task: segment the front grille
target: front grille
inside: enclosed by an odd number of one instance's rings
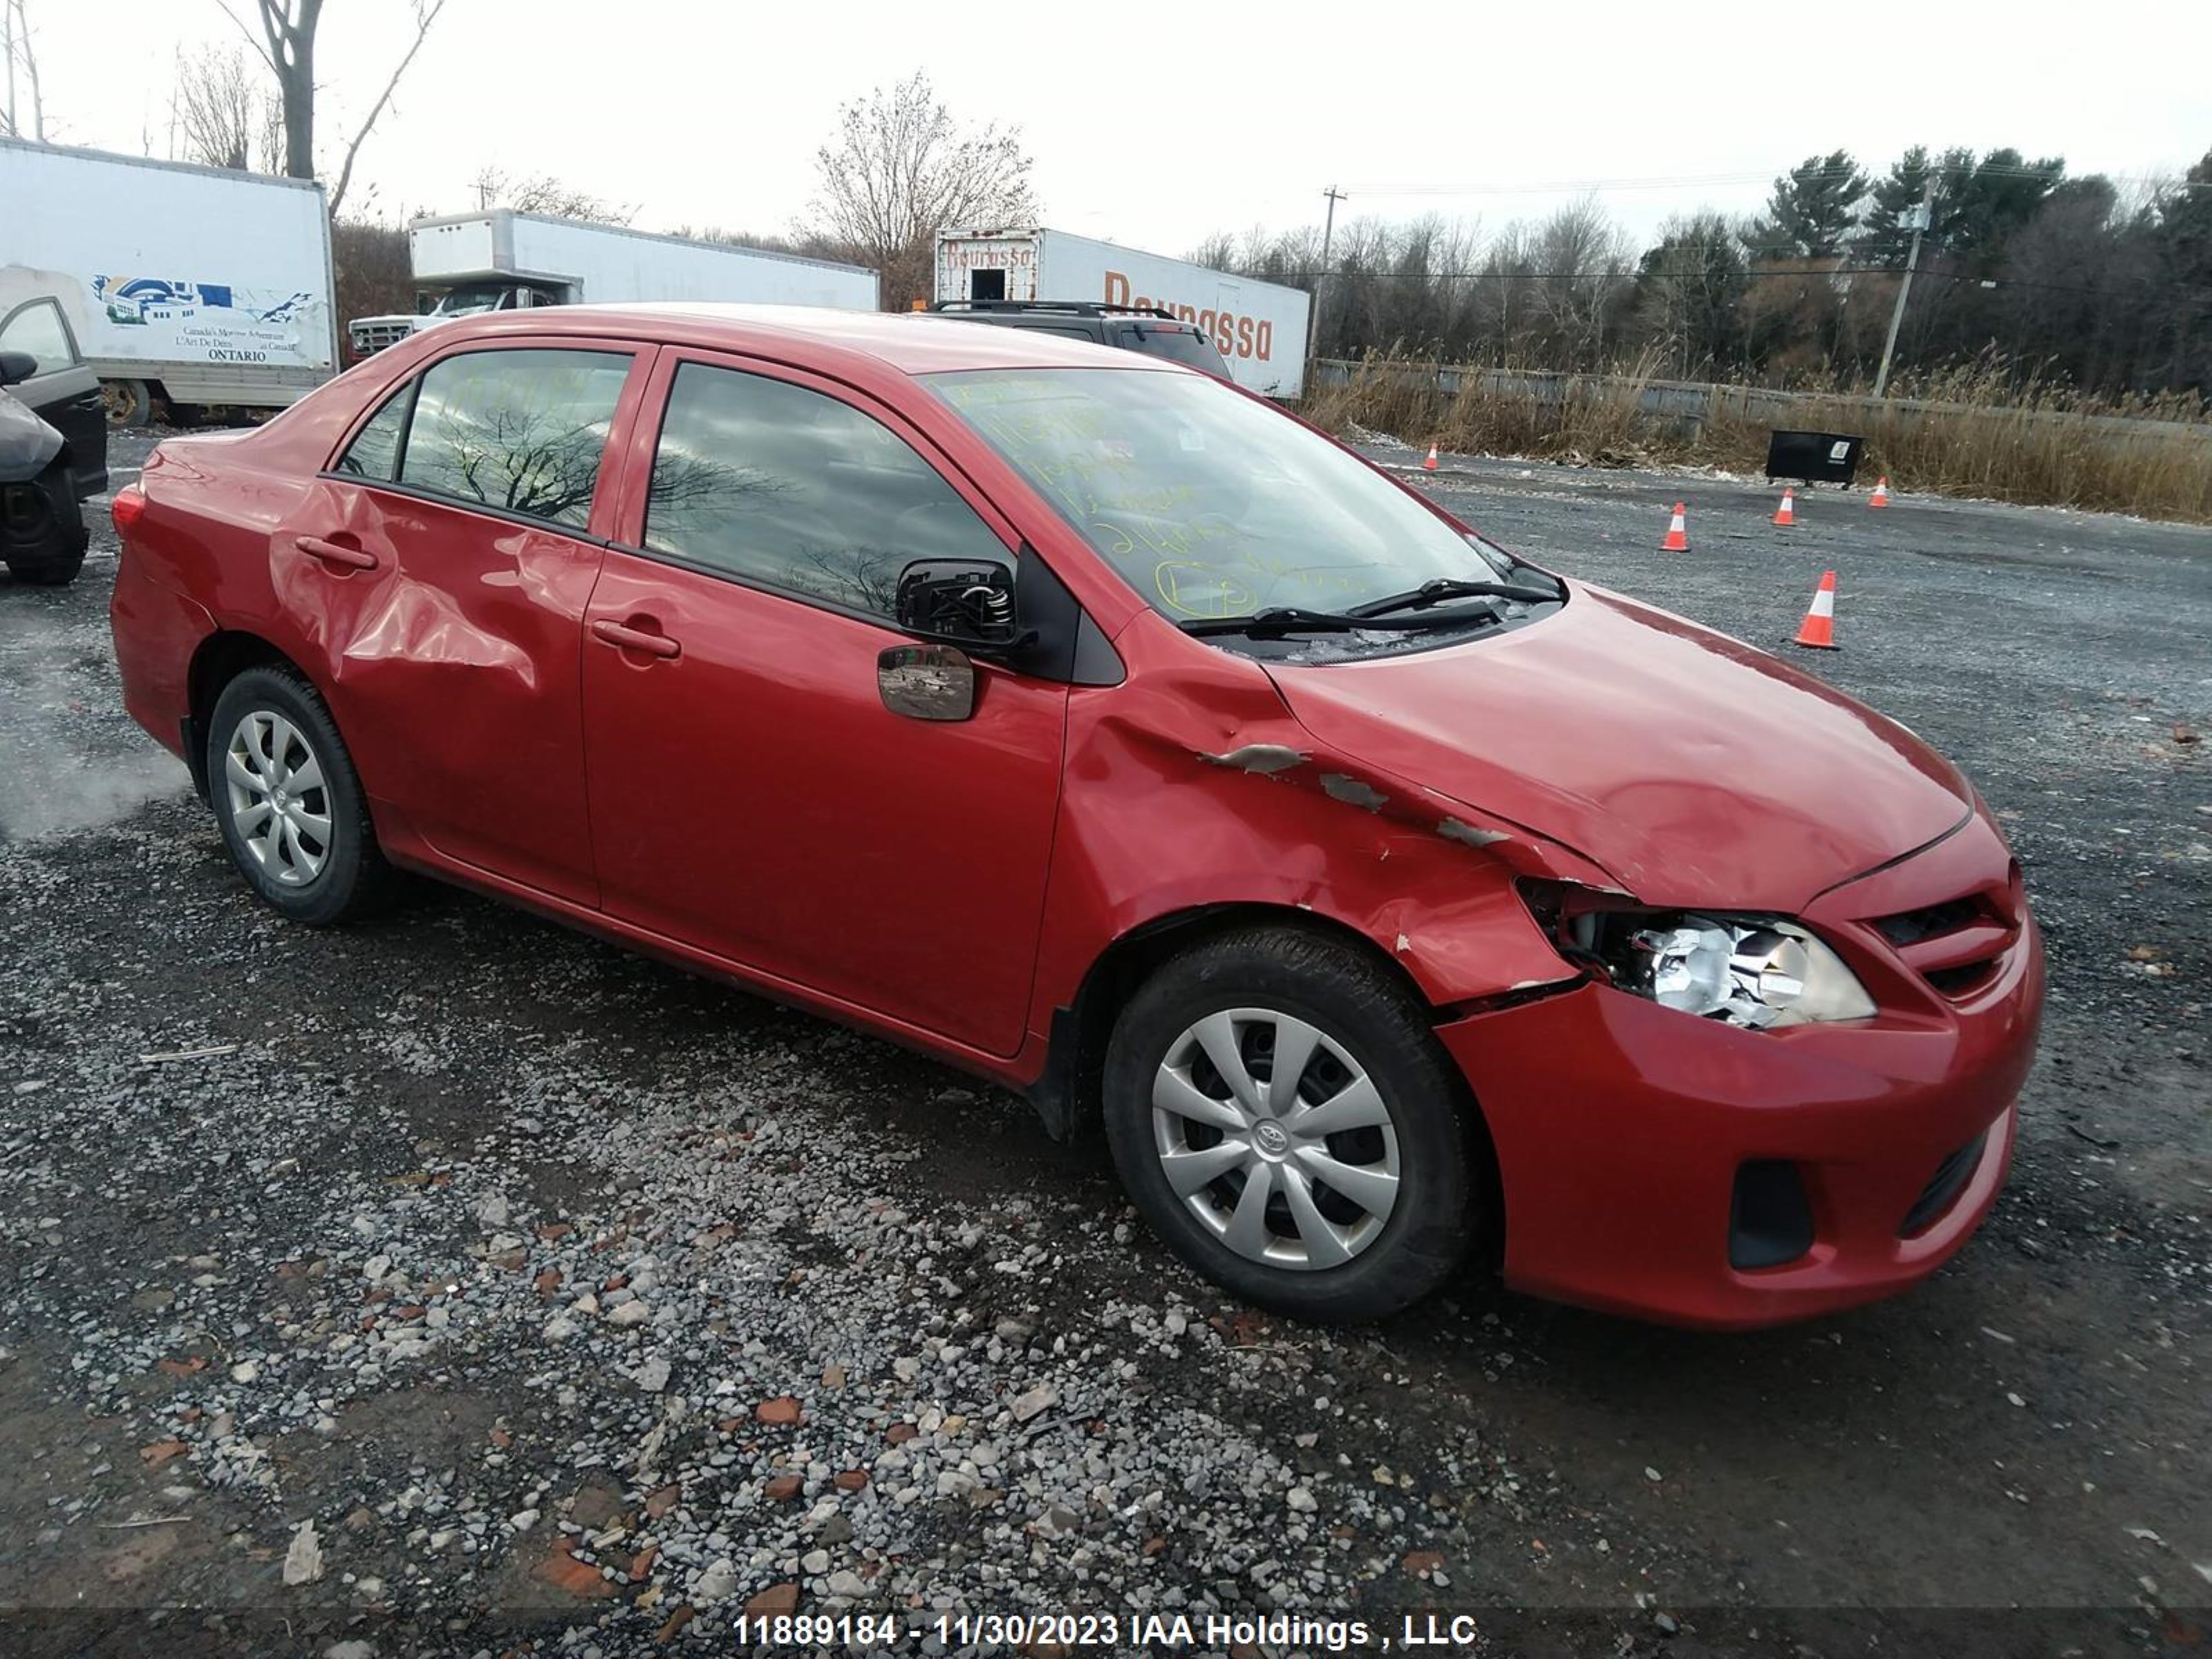
[[[2016,908],[1991,891],[1961,896],[1870,921],[1873,927],[1932,988],[1946,998],[1958,1000],[1970,995],[1996,972],[2005,954],[2019,939],[2021,927]]]
[[[415,331],[410,324],[404,322],[352,325],[350,331],[354,349],[358,355],[368,356],[410,338]]]
[[[1972,898],[1959,898],[1879,919],[1875,925],[1892,945],[1902,948],[1957,931],[1985,914],[1982,907]]]
[[[1942,1218],[1962,1192],[1980,1161],[1986,1140],[1986,1132],[1945,1158],[1904,1218],[1898,1230],[1899,1237],[1909,1237],[1926,1230]]]

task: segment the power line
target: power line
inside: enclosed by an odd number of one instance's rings
[[[1647,273],[1634,270],[1545,271],[1498,270],[1410,270],[1340,267],[1323,271],[1305,269],[1289,270],[1241,269],[1235,274],[1258,281],[1283,282],[1309,281],[1322,276],[1354,281],[1408,280],[1425,282],[1574,282],[1632,283],[1645,275],[1659,277],[1697,277],[1697,270],[1661,270]],[[2212,295],[2212,288],[2185,283],[2118,283],[2102,287],[2057,283],[2033,279],[1982,276],[1972,272],[1920,271],[1919,279],[1972,284],[1994,289],[2024,289],[2109,297],[2128,289],[2142,292],[2193,292]],[[1902,268],[1882,265],[1858,265],[1805,270],[1746,270],[1727,280],[1814,280],[1838,276],[1877,275],[1902,277]]]
[[[1682,188],[1711,185],[1778,182],[1784,179],[1806,183],[1848,179],[1866,171],[1856,163],[1850,167],[1732,173],[1583,179],[1513,184],[1445,187],[1364,185],[1356,187],[1359,195],[1390,198],[1438,198],[1531,194],[1574,194],[1591,191]],[[1930,175],[1960,178],[1981,177],[2051,182],[2054,185],[2098,179],[2116,184],[2136,184],[2185,191],[2212,191],[2212,180],[2197,181],[2177,176],[2096,173],[2067,175],[2063,166],[2047,168],[2027,164],[1993,164],[1984,161],[1946,162],[1933,157],[1927,165],[1904,173],[1870,175],[1872,189],[1893,180],[1922,179]]]

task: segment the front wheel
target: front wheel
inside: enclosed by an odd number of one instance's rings
[[[88,533],[71,472],[65,464],[58,460],[36,480],[0,486],[0,560],[15,580],[32,585],[60,586],[73,580],[82,567],[88,544]]]
[[[1463,1261],[1476,1230],[1465,1089],[1414,998],[1352,945],[1293,928],[1264,928],[1223,935],[1172,959],[1140,988],[1116,1024],[1105,1066],[1104,1121],[1110,1149],[1132,1199],[1160,1237],[1203,1274],[1244,1299],[1303,1319],[1350,1322],[1385,1317],[1431,1293]]]
[[[216,701],[208,724],[206,762],[209,792],[228,852],[251,887],[267,904],[295,921],[322,926],[356,919],[380,907],[391,889],[392,875],[380,855],[359,777],[329,713],[313,687],[287,667],[250,668],[228,684]]]

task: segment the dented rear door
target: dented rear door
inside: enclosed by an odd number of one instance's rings
[[[635,345],[567,339],[480,345],[441,356],[371,415],[278,526],[270,556],[278,603],[319,647],[318,672],[392,842],[412,843],[498,878],[576,903],[597,904],[582,764],[579,670],[583,614],[605,551],[592,526],[609,433],[631,406]]]

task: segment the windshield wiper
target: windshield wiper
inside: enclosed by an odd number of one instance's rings
[[[1443,627],[1495,623],[1499,618],[1489,611],[1405,617],[1388,617],[1369,615],[1364,609],[1349,612],[1329,612],[1295,607],[1273,607],[1250,614],[1180,620],[1176,624],[1184,633],[1198,636],[1231,634],[1267,638],[1292,632],[1346,632],[1367,630],[1416,631]]]
[[[1380,599],[1353,608],[1352,615],[1370,618],[1401,611],[1423,609],[1448,600],[1482,598],[1499,599],[1527,604],[1554,603],[1565,596],[1562,592],[1548,592],[1499,582],[1438,577],[1407,592]]]

